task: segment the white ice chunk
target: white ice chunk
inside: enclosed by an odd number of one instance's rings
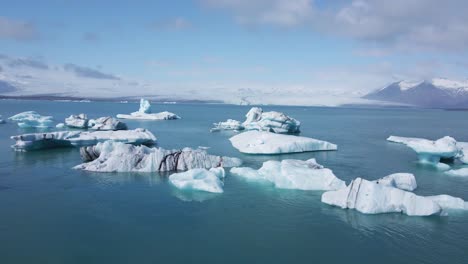
[[[427,197],[435,202],[444,210],[468,210],[468,202],[466,202],[462,199],[457,197],[455,197],[448,195],[438,195],[434,196],[427,196]]]
[[[8,118],[8,119],[12,121],[17,122],[18,126],[22,128],[46,128],[53,127],[53,118],[50,116],[43,116],[34,111],[27,111],[15,115]]]
[[[105,131],[114,130],[112,131],[121,130],[127,130],[127,125],[124,123],[114,118],[109,116],[110,117],[101,117],[97,119],[93,119],[89,120],[89,129],[94,130],[100,130]]]
[[[265,180],[273,183],[276,188],[287,189],[312,190],[335,190],[346,187],[345,182],[337,178],[330,169],[325,168],[312,159],[305,161],[288,159],[281,161],[270,161],[264,162],[262,167],[258,170],[256,170],[249,168],[233,168],[230,170],[231,174],[253,180]]]
[[[337,150],[337,146],[331,143],[311,138],[291,135],[285,135],[261,131],[248,131],[230,138],[232,145],[242,153],[255,154],[271,154],[292,153],[314,151],[333,150]]]
[[[355,178],[350,185],[345,188],[338,190],[325,192],[322,196],[322,202],[331,205],[340,207],[344,209],[354,209],[362,213],[368,214],[389,213],[393,212],[398,213],[403,213],[412,216],[426,216],[440,214],[442,210],[441,206],[429,198],[417,195],[400,189],[379,184],[359,178]]]
[[[216,193],[223,193],[223,183],[220,178],[224,178],[224,168],[213,168],[208,170],[206,169],[192,169],[186,172],[176,173],[169,176],[169,180],[173,185],[179,189],[185,190],[189,190],[202,191]]]
[[[152,148],[144,146],[135,146],[109,141],[94,146],[81,148],[80,151],[81,155],[85,161],[92,161],[76,166],[75,168],[89,171],[102,172],[145,172],[168,171],[181,171],[196,168],[233,167],[241,165],[242,161],[240,159],[221,156],[209,155],[205,150],[185,148],[181,150],[167,150],[160,148]]]
[[[58,123],[56,126],[56,128],[65,128],[66,125],[63,123]]]
[[[458,156],[457,157],[459,160],[465,164],[468,164],[468,142],[457,142],[457,147],[459,148],[460,152]]]
[[[65,131],[42,133],[25,134],[21,135],[13,136],[10,138],[17,141],[12,147],[16,150],[32,150],[71,146],[77,147],[95,145],[100,142],[103,142],[109,140],[130,144],[155,144],[156,138],[151,132],[145,129],[139,128],[138,129],[125,131],[124,130],[118,131]]]
[[[396,173],[387,176],[378,180],[372,182],[375,182],[382,185],[393,187],[404,190],[408,191],[412,191],[416,189],[417,185],[416,180],[414,175],[410,173]]]
[[[457,145],[456,140],[451,137],[446,136],[442,138],[435,141],[425,139],[417,138],[409,138],[401,137],[391,136],[386,140],[397,143],[401,143],[409,147],[414,150],[418,154],[419,162],[433,165],[441,170],[447,170],[451,167],[446,164],[440,163],[441,159],[452,159],[458,157],[460,154],[460,149]]]
[[[209,131],[213,132],[223,130],[243,130],[244,128],[241,122],[240,122],[236,120],[228,119],[227,121],[223,122],[216,123],[212,124],[215,126]]]
[[[67,118],[65,120],[65,124],[69,127],[73,128],[77,128],[86,129],[88,126],[88,121],[87,115],[82,113],[82,114],[75,115],[71,115]]]
[[[141,98],[140,102],[140,106],[139,111],[131,113],[132,114],[119,114],[118,113],[117,118],[124,119],[147,120],[168,120],[179,119],[181,118],[177,115],[173,113],[165,111],[164,112],[156,113],[151,113],[151,106],[149,101]]]
[[[445,174],[452,176],[461,177],[468,177],[468,168],[459,168],[461,169],[456,169],[450,170],[445,172]]]
[[[5,122],[5,121],[2,117],[2,115],[0,115],[0,124],[4,124]]]

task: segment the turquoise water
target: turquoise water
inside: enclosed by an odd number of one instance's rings
[[[398,214],[366,215],[353,211],[334,208],[320,202],[321,191],[278,190],[267,184],[249,182],[228,174],[223,194],[186,193],[178,191],[168,184],[166,177],[157,174],[127,173],[98,174],[72,170],[71,167],[82,162],[77,149],[58,149],[38,152],[16,153],[8,147],[13,143],[9,136],[29,131],[19,129],[15,124],[0,125],[0,263],[247,263],[468,263],[468,212],[453,213],[446,217],[410,217]],[[152,106],[158,110],[167,110],[182,116],[182,120],[154,122],[126,121],[130,128],[142,127],[150,129],[158,138],[160,147],[173,148],[207,146],[210,153],[238,157],[248,166],[258,169],[265,160],[286,158],[303,159],[316,158],[318,162],[332,169],[337,176],[347,182],[356,177],[376,179],[395,172],[410,172],[415,174],[418,182],[417,194],[428,195],[447,193],[468,200],[468,179],[451,177],[416,163],[416,155],[407,147],[386,142],[386,138],[391,135],[438,138],[449,134],[460,141],[468,141],[468,112],[454,111],[402,109],[363,109],[296,107],[262,107],[266,110],[282,111],[302,122],[302,134],[338,144],[339,151],[270,156],[243,155],[233,148],[228,140],[232,133],[208,133],[212,123],[230,118],[241,120],[250,107],[223,105],[180,105]],[[93,117],[132,112],[139,108],[137,104],[101,103],[75,103],[32,101],[0,101],[0,114],[6,117],[27,110],[34,110],[45,115],[52,115],[61,122],[67,115],[84,112]]]

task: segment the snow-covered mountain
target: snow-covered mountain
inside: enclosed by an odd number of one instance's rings
[[[368,94],[363,98],[368,99],[393,102],[408,104],[423,107],[436,108],[468,108],[468,80],[464,81],[457,81],[441,78],[436,78],[431,80],[417,81],[401,81],[393,83],[383,88]]]

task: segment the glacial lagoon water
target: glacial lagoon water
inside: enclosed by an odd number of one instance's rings
[[[468,263],[468,212],[455,212],[446,217],[413,217],[397,214],[365,215],[355,211],[330,207],[320,202],[321,191],[278,190],[265,183],[255,183],[226,174],[224,194],[213,194],[178,191],[167,182],[167,175],[136,173],[91,173],[70,169],[81,162],[78,149],[59,149],[23,153],[15,152],[9,147],[14,143],[8,138],[15,134],[38,131],[20,129],[11,122],[0,126],[0,263],[262,263]],[[318,162],[333,170],[336,175],[347,182],[356,177],[376,179],[395,172],[409,172],[415,174],[418,184],[417,194],[426,195],[447,194],[468,200],[468,178],[452,177],[417,163],[416,155],[407,147],[385,141],[389,135],[422,137],[434,139],[449,135],[460,141],[468,141],[468,112],[458,111],[399,109],[369,109],[265,106],[264,109],[281,111],[301,121],[301,135],[329,141],[338,145],[339,150],[335,152],[321,152],[271,156],[242,154],[232,147],[228,139],[233,132],[209,133],[212,123],[230,118],[243,120],[249,106],[188,104],[162,105],[154,104],[153,110],[166,110],[180,115],[183,119],[171,121],[124,121],[132,128],[143,127],[149,129],[158,137],[159,145],[165,148],[209,146],[209,153],[242,158],[245,165],[258,169],[265,160],[290,158],[299,159],[316,158]],[[18,101],[2,100],[0,104],[0,113],[4,118],[23,111],[34,110],[44,115],[52,115],[59,123],[70,114],[87,113],[91,118],[137,111],[138,103],[125,104],[97,102],[85,103],[38,101]]]

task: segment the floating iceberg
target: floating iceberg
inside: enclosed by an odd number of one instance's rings
[[[263,112],[262,108],[256,107],[252,107],[246,115],[246,119],[242,124],[238,121],[230,119],[224,122],[214,123],[214,128],[210,131],[231,130],[251,130],[266,131],[276,133],[300,133],[300,122],[295,119],[288,116],[283,113],[274,111],[268,112]]]
[[[468,168],[459,168],[461,169],[450,170],[445,172],[445,174],[452,176],[461,177],[468,177]]]
[[[10,138],[17,141],[12,147],[16,150],[33,150],[60,147],[77,147],[95,145],[100,142],[111,140],[128,144],[144,144],[151,145],[156,143],[156,137],[151,132],[145,129],[139,128],[134,130],[122,131],[66,131],[42,133],[25,134],[21,135],[13,136]]]
[[[144,146],[134,146],[110,141],[109,141],[90,147],[84,147],[79,150],[84,161],[91,161],[77,166],[75,168],[89,171],[102,172],[145,172],[168,171],[180,171],[198,168],[230,167],[239,166],[243,163],[240,159],[221,156],[209,155],[205,150],[185,148],[181,150],[167,150],[160,148],[152,148]]]
[[[408,138],[402,137],[390,136],[387,140],[391,142],[400,143],[405,145],[409,147],[415,151],[418,155],[419,160],[421,163],[425,163],[433,165],[441,170],[448,170],[450,166],[441,162],[441,160],[449,160],[457,158],[461,158],[463,160],[464,157],[463,152],[461,147],[459,147],[457,141],[451,137],[446,136],[442,138],[435,141],[425,139],[417,138]],[[460,146],[464,146],[463,142]]]
[[[269,132],[259,131],[247,131],[230,138],[232,145],[242,153],[255,154],[270,154],[293,153],[313,151],[337,150],[337,145],[328,142],[310,138],[298,136],[277,134]]]
[[[113,131],[120,130],[127,130],[127,125],[124,123],[112,117],[101,117],[101,118],[89,120],[89,129],[94,130],[108,131],[113,130]]]
[[[216,123],[212,124],[215,126],[209,131],[212,132],[224,130],[235,130],[239,131],[240,130],[244,130],[244,127],[240,121],[229,119],[227,121],[223,122]]]
[[[53,127],[53,118],[50,116],[43,116],[34,111],[26,111],[28,112],[23,112],[10,117],[8,119],[17,123],[20,128],[46,128]]]
[[[2,117],[2,115],[0,115],[0,124],[6,123],[5,122],[5,121]]]
[[[402,213],[412,216],[423,216],[436,215],[441,213],[442,209],[440,205],[431,199],[414,194],[400,189],[379,184],[360,178],[356,178],[345,188],[338,190],[325,192],[322,196],[321,201],[327,204],[340,207],[344,209],[354,209],[362,213],[368,214],[389,213],[393,212]]]
[[[165,111],[164,112],[156,113],[151,113],[151,106],[148,100],[142,99],[140,101],[140,106],[139,111],[135,112],[132,113],[128,115],[126,114],[118,114],[116,118],[125,119],[148,120],[168,120],[179,119],[181,118],[177,115],[173,113]]]
[[[230,170],[231,174],[249,179],[250,180],[265,180],[273,183],[276,188],[287,189],[312,190],[335,190],[347,187],[346,186],[345,182],[337,178],[330,169],[325,168],[321,165],[317,163],[315,159],[310,159],[306,161],[289,159],[281,161],[270,161],[264,162],[262,166],[258,171],[251,168],[241,167],[239,168],[235,167]]]
[[[396,173],[387,176],[378,180],[374,181],[375,183],[387,186],[393,187],[407,191],[414,191],[417,187],[417,185],[416,180],[414,175],[410,173]]]
[[[88,124],[89,118],[88,120],[87,115],[82,113],[83,114],[74,115],[70,115],[67,119],[66,117],[65,122],[66,126],[73,128],[77,128],[84,129],[88,128]]]
[[[447,195],[438,195],[434,196],[427,196],[426,198],[430,199],[437,203],[442,209],[446,211],[449,210],[468,210],[468,202],[466,202],[462,199],[460,198]]]
[[[223,168],[212,168],[208,170],[204,169],[196,168],[198,169],[192,169],[186,172],[176,173],[169,176],[169,180],[173,185],[179,189],[184,190],[189,190],[202,191],[214,193],[223,193],[223,182],[222,180],[225,176],[225,172]]]
[[[63,123],[58,123],[56,126],[56,128],[65,128],[66,125]]]

